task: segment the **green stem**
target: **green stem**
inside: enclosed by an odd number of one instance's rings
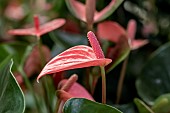
[[[105,104],[106,104],[106,83],[105,70],[103,66],[100,66],[102,79],[102,103]]]
[[[54,108],[56,108],[55,113],[58,113],[59,108],[61,101],[62,100],[58,98],[56,103],[56,107]]]
[[[87,30],[89,31],[93,31],[93,24],[87,24]]]
[[[43,68],[45,64],[45,57],[42,49],[42,45],[41,40],[38,40],[38,47],[40,56],[41,64],[41,68]]]
[[[30,53],[31,52],[34,45],[30,45],[32,46],[28,46],[26,50],[26,54],[25,52],[24,55],[19,66],[18,65],[18,70],[20,74],[21,74],[25,84],[28,89],[31,93],[35,102],[38,112],[38,113],[42,113],[41,112],[38,100],[34,92],[31,84],[23,68],[24,66],[24,64]]]
[[[126,69],[128,61],[128,57],[124,60],[123,64],[120,76],[119,83],[118,81],[117,95],[116,104],[118,104],[120,100],[122,91],[123,84],[125,76]]]
[[[48,94],[48,87],[49,89],[48,84],[48,78],[46,77],[43,79],[42,77],[42,85],[44,90],[44,94],[45,102],[47,109],[49,113],[52,113],[52,106],[51,106]],[[41,64],[41,68],[43,68],[45,64],[45,56],[42,49],[42,43],[40,39],[41,39],[41,37],[37,37],[38,41],[38,47],[40,56]]]
[[[21,74],[27,87],[31,93],[34,99],[38,112],[39,113],[41,113],[40,107],[41,108],[39,104],[38,100],[34,92],[30,82],[29,79],[28,79],[26,74],[21,66],[20,67],[19,65],[18,70]]]
[[[43,78],[42,79],[42,84],[44,91],[45,96],[44,94],[44,96],[47,108],[48,112],[51,113],[53,112],[52,107],[51,103],[50,105],[49,92],[48,94],[49,90],[48,77],[47,76]]]

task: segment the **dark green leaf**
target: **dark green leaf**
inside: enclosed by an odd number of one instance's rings
[[[128,104],[123,104],[115,105],[113,105],[124,113],[137,113],[137,110],[135,109],[136,107],[134,103],[126,103]]]
[[[113,107],[109,106],[108,105],[95,102],[82,98],[73,98],[69,100],[65,103],[64,108],[64,113],[123,113],[117,109]]]
[[[137,98],[135,98],[134,101],[139,111],[139,113],[154,113],[144,102]]]
[[[0,65],[0,113],[23,113],[25,108],[25,100],[22,92],[18,84],[11,71],[12,63],[14,62],[11,62],[9,57],[3,61]]]
[[[11,55],[15,63],[14,66],[15,69],[18,65],[20,65],[21,62],[25,52],[28,45],[24,43],[18,42],[11,42],[13,43],[8,43],[0,44],[0,49],[1,53],[2,53],[4,54],[0,54],[0,62],[1,62],[7,57],[5,56]]]
[[[155,99],[159,96],[166,93],[170,92],[170,56],[170,43],[167,43],[159,48],[159,49],[155,51],[151,58],[147,63],[142,70],[141,76],[139,76],[138,81],[137,79],[136,85],[138,93],[142,99],[146,102],[151,105],[153,105]]]
[[[55,56],[60,53],[69,48],[73,46],[80,45],[87,45],[88,43],[87,37],[86,37],[82,35],[77,34],[73,34],[65,32],[59,31],[55,31],[57,32],[53,32],[49,33],[51,38],[54,42],[55,44],[53,48],[52,49],[52,56]]]

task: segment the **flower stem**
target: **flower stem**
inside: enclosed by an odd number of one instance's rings
[[[40,107],[41,108],[37,98],[34,92],[30,82],[29,79],[28,79],[26,74],[21,66],[20,67],[19,65],[18,70],[21,74],[27,87],[31,93],[35,102],[38,112],[39,113],[41,113]]]
[[[38,47],[40,56],[41,64],[41,68],[43,68],[45,64],[45,56],[42,49],[42,43],[40,39],[38,41]]]
[[[94,31],[93,26],[93,24],[87,24],[87,30],[90,31]]]
[[[102,103],[105,104],[106,104],[106,83],[105,70],[103,66],[100,66],[101,70],[102,82]]]
[[[18,69],[19,73],[21,73],[23,79],[26,86],[31,93],[35,102],[36,108],[37,106],[38,113],[41,113],[41,106],[40,108],[39,103],[34,91],[32,86],[23,68],[24,66],[24,64],[26,60],[31,52],[34,45],[30,45],[32,46],[28,46],[25,53],[24,54],[23,59],[22,57],[21,62],[19,66],[18,65]]]
[[[50,101],[48,97],[49,97],[49,96],[48,92],[49,94],[48,89],[49,91],[48,87],[49,89],[48,79],[46,76],[43,80],[42,78],[42,84],[44,92],[44,97],[46,106],[49,113],[52,113],[52,107],[50,103]],[[40,56],[41,64],[41,68],[43,68],[45,64],[45,56],[43,52],[42,43],[40,39],[42,38],[38,37],[37,36],[38,42],[38,47]]]
[[[58,98],[56,103],[55,112],[56,113],[58,113],[60,104],[61,103],[61,99]]]
[[[123,84],[125,76],[126,69],[128,61],[128,57],[124,60],[123,64],[120,75],[120,78],[118,83],[117,94],[116,104],[118,104],[120,100],[122,91]]]

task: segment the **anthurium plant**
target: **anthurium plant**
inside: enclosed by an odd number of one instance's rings
[[[169,9],[170,5],[169,0],[160,1],[156,0],[144,1],[140,0],[136,1],[132,0],[112,0],[108,1],[104,0],[33,0],[28,1],[16,0],[1,0],[0,5],[0,113],[170,113],[170,41],[169,43],[170,32],[169,11],[164,9]]]

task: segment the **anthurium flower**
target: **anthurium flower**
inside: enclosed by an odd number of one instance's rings
[[[94,101],[93,97],[91,96],[85,88],[78,83],[76,82],[78,78],[79,77],[75,74],[73,75],[68,79],[64,79],[61,81],[60,82],[58,86],[59,87],[57,93],[57,95],[60,101],[60,104],[58,109],[58,113],[62,113],[63,106],[66,101],[71,98],[84,98]]]
[[[104,58],[104,55],[102,50],[93,32],[89,31],[87,35],[89,40],[92,47],[87,46],[85,45],[81,45],[75,46],[61,53],[55,57],[45,65],[45,66],[37,78],[37,81],[43,76],[47,74],[50,74],[62,71],[79,68],[94,66],[105,66],[109,64],[112,60],[110,59]]]
[[[128,22],[127,31],[128,36],[131,40],[131,46],[132,50],[138,49],[139,48],[147,44],[148,42],[148,40],[144,39],[146,40],[143,40],[139,39],[135,40],[136,28],[137,30],[136,25],[136,21],[135,20],[131,20]]]
[[[60,18],[61,19],[55,19],[51,21],[41,25],[40,24],[39,18],[36,14],[34,17],[34,27],[30,28],[21,29],[17,29],[9,30],[8,33],[12,35],[31,35],[39,37],[42,35],[47,33],[60,27],[65,23],[65,20]]]
[[[134,20],[130,20],[127,27],[127,30],[125,30],[122,26],[115,22],[110,21],[106,21],[99,24],[98,25],[98,36],[101,38],[109,40],[115,43],[117,43],[122,36],[127,38],[129,42],[131,50],[138,49],[138,48],[143,46],[147,44],[148,42],[148,40],[143,40],[135,39],[136,27],[136,21]]]
[[[77,0],[65,0],[69,10],[71,11],[74,16],[83,21],[89,23],[98,22],[103,20],[112,14],[123,1],[124,0],[111,0],[111,2],[102,10],[98,12],[95,7],[96,5],[96,0],[86,0],[86,4],[84,4],[80,2]]]
[[[69,99],[68,98],[64,99],[64,95],[63,97],[62,94],[67,94],[67,95],[66,96],[66,97],[72,97],[76,98],[74,97],[80,98],[84,98],[94,101],[94,100],[93,98],[83,86],[76,82],[78,78],[79,77],[75,74],[73,75],[68,79],[65,79],[61,80],[58,86],[59,86],[60,94],[59,93],[60,97],[61,97],[65,100]],[[67,96],[68,95],[70,95],[71,96]],[[64,91],[61,91],[62,90]],[[68,94],[67,93],[70,93]]]

